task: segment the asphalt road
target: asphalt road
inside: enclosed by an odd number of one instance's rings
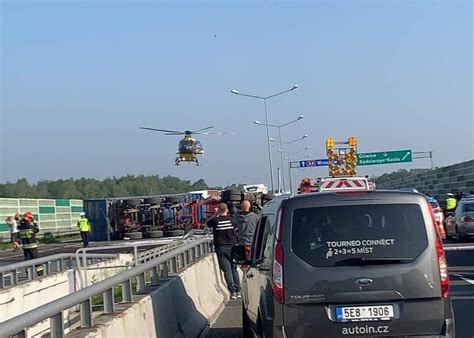
[[[448,262],[450,278],[450,289],[455,317],[456,327],[456,338],[474,338],[474,250],[459,250],[457,251],[446,251],[446,257]],[[242,337],[241,326],[241,310],[240,301],[230,301],[216,322],[211,328],[207,337],[210,338],[238,338]],[[447,249],[465,246],[474,246],[474,242],[462,244],[446,244],[445,247]]]

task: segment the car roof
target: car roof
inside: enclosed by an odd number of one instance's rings
[[[386,203],[395,204],[399,203],[403,204],[407,203],[412,204],[419,204],[426,203],[427,200],[425,194],[393,190],[376,190],[357,193],[323,192],[310,193],[293,196],[282,201],[284,206],[291,205],[294,209],[300,206],[305,207],[310,207],[314,206],[314,202],[325,204],[349,205],[364,204],[363,202],[370,204]]]

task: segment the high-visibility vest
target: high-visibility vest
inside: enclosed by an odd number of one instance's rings
[[[451,210],[455,209],[457,204],[457,200],[456,199],[451,197],[452,198],[447,198],[446,201],[446,206],[447,210]]]
[[[80,232],[89,232],[90,230],[90,226],[89,222],[87,218],[81,218],[78,223],[79,228]]]
[[[19,229],[18,236],[20,239],[22,243],[23,249],[33,249],[38,247],[38,242],[36,242],[35,234],[33,229],[29,228],[25,228],[27,229]]]

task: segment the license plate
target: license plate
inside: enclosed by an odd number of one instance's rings
[[[394,310],[393,305],[375,305],[373,306],[360,306],[336,307],[336,319],[339,321],[359,321],[382,320],[389,320],[394,317]]]

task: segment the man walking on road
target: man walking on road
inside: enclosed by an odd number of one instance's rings
[[[77,224],[79,228],[82,240],[84,247],[85,248],[89,246],[89,240],[90,224],[87,218],[85,212],[81,212],[80,215],[80,219]]]
[[[236,299],[241,297],[240,292],[240,280],[236,264],[232,262],[231,255],[231,250],[237,243],[236,224],[232,216],[228,215],[228,206],[224,203],[220,203],[218,206],[216,215],[211,218],[207,223],[208,226],[213,229],[214,244],[220,269],[223,271],[225,280],[228,288],[231,294],[231,299]]]

